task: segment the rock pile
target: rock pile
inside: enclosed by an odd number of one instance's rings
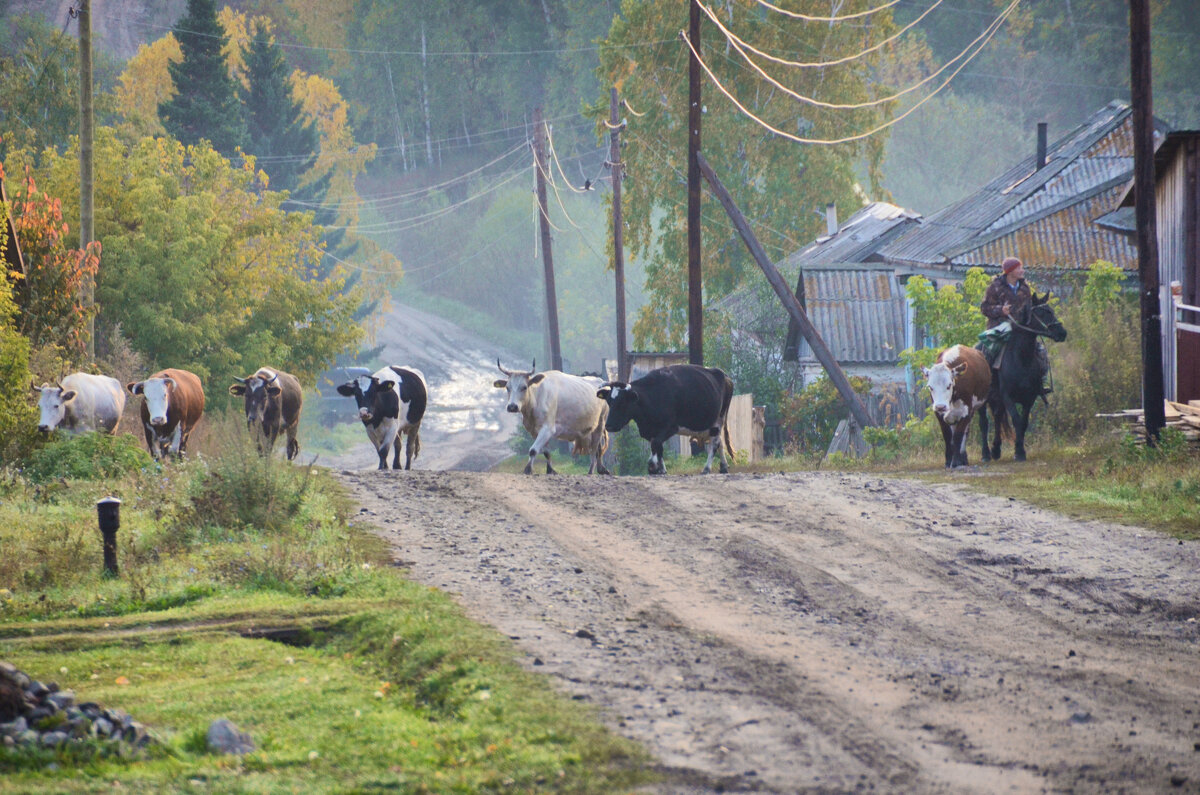
[[[135,721],[124,710],[106,709],[95,703],[89,702],[77,704],[73,691],[60,689],[56,683],[45,684],[30,677],[8,662],[0,660],[0,744],[7,748],[26,747],[56,747],[90,739],[125,743],[135,748],[142,748],[154,741],[145,726]]]

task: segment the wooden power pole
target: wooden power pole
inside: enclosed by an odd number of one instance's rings
[[[90,0],[81,0],[78,12],[79,32],[80,89],[80,248],[85,258],[90,243],[94,240],[93,114]],[[87,329],[86,350],[89,361],[95,361],[95,323],[92,309],[94,305],[94,277],[90,275],[84,278],[81,288],[81,303],[87,314]]]
[[[703,346],[703,316],[701,262],[701,175],[698,160],[701,143],[701,68],[699,64],[701,13],[697,0],[691,0],[688,35],[694,51],[689,55],[689,109],[687,233],[688,255],[688,317],[689,363],[704,365]]]
[[[615,282],[616,333],[618,372],[618,380],[625,382],[629,380],[628,355],[626,336],[625,282],[623,252],[623,223],[621,201],[621,185],[623,164],[621,158],[619,141],[620,125],[618,111],[618,90],[613,86],[610,98],[610,149],[609,162],[612,178],[612,214]]]
[[[1153,445],[1158,439],[1165,422],[1161,318],[1155,203],[1154,144],[1154,124],[1152,108],[1152,84],[1149,0],[1130,0],[1131,93],[1134,148],[1135,209],[1140,291],[1143,368],[1143,410],[1148,444]]]
[[[539,105],[534,112],[534,158],[535,164],[537,201],[539,209],[540,233],[544,271],[544,278],[551,364],[551,369],[562,370],[555,280],[551,246],[551,238],[548,214],[545,179],[546,169],[546,132],[542,115],[542,110]]]

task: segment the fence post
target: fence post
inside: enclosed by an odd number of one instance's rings
[[[116,533],[120,525],[119,511],[121,500],[114,497],[107,497],[96,502],[99,529],[102,534],[105,575],[111,577],[118,577],[118,570],[116,540]]]

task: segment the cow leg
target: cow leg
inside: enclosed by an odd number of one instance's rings
[[[182,420],[176,427],[171,437],[170,448],[170,452],[181,458],[186,448],[186,437],[183,433],[183,425]]]
[[[944,447],[945,467],[948,469],[952,467],[953,459],[953,451],[952,432],[950,427],[940,415],[936,415],[942,435],[944,443]]]
[[[547,474],[553,474],[554,472],[550,464],[550,454],[546,447],[553,437],[553,428],[548,424],[540,428],[538,433],[531,446],[528,453],[529,458],[523,474],[532,474],[533,463],[538,454],[545,454],[547,465]]]
[[[379,460],[378,470],[385,470],[388,468],[387,463],[387,459],[391,443],[389,442],[385,442],[377,448],[377,452]]]
[[[543,450],[543,455],[546,460],[546,474],[557,474],[557,471],[552,468],[551,461],[551,453],[549,449]]]
[[[147,446],[152,457],[156,461],[161,459],[161,450],[157,442],[157,436],[152,426],[147,423],[144,426],[144,433]]]
[[[964,467],[968,466],[968,459],[966,446],[969,429],[970,418],[968,417],[957,423],[954,430],[955,450],[955,465]]]
[[[728,440],[727,436],[728,430],[724,423],[718,430],[716,443],[720,458],[719,472],[722,474],[728,474],[729,470],[727,455]]]
[[[592,434],[592,446],[594,466],[596,473],[603,475],[609,475],[613,473],[604,465],[603,460],[609,445],[609,436],[603,425],[603,420]],[[588,473],[591,474],[591,468]]]
[[[400,464],[401,448],[403,444],[400,433],[397,434],[392,443],[393,452],[392,461],[392,469],[397,470],[401,469]]]
[[[648,465],[648,474],[666,474],[664,458],[664,444],[667,439],[659,438],[654,438],[650,440],[651,448],[651,455]]]

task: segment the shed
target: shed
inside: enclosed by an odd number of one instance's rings
[[[1200,131],[1188,130],[1169,133],[1156,149],[1154,161],[1155,172],[1156,220],[1163,346],[1164,396],[1179,403],[1200,399],[1200,255]],[[1131,181],[1121,203],[1123,207],[1133,207],[1136,187]]]

